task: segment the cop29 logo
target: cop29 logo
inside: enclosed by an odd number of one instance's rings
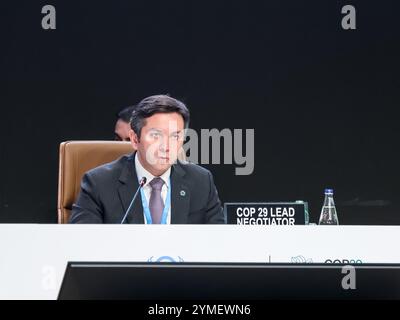
[[[323,262],[326,264],[354,264],[361,264],[363,263],[361,259],[340,259],[336,258],[334,259],[327,259]],[[306,258],[306,257],[302,255],[299,255],[291,257],[291,263],[303,263],[301,264],[309,263],[313,263],[313,259],[311,258]]]
[[[330,264],[361,264],[363,263],[361,259],[328,259],[323,263]]]

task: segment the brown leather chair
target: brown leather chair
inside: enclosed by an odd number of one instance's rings
[[[58,223],[63,224],[68,222],[71,213],[72,207],[79,193],[81,180],[85,172],[100,165],[116,160],[122,155],[131,153],[134,151],[130,142],[108,141],[68,141],[60,144],[59,175],[58,200]]]

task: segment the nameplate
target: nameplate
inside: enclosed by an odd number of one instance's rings
[[[224,210],[228,225],[229,224],[246,225],[304,225],[309,223],[308,210],[308,206],[307,202],[301,201],[294,202],[276,202],[254,203],[224,203]]]

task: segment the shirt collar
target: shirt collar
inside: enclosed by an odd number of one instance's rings
[[[139,182],[142,177],[146,177],[146,184],[143,186],[146,187],[149,183],[155,176],[153,175],[144,168],[140,162],[138,158],[137,151],[135,154],[135,167],[138,179]],[[163,173],[160,177],[165,183],[167,187],[169,187],[169,183],[171,171],[171,166],[167,171]]]

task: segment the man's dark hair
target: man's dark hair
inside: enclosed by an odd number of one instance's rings
[[[136,106],[132,105],[134,106],[130,106],[126,107],[117,113],[117,115],[116,115],[118,120],[120,119],[125,122],[128,123],[130,122],[132,115],[133,111]]]
[[[137,104],[133,111],[132,116],[130,122],[131,127],[140,139],[141,130],[145,124],[145,119],[148,118],[157,113],[171,113],[176,112],[180,114],[183,118],[184,122],[184,127],[187,128],[189,127],[190,114],[188,109],[183,102],[180,101],[167,95],[154,95],[145,98]]]

